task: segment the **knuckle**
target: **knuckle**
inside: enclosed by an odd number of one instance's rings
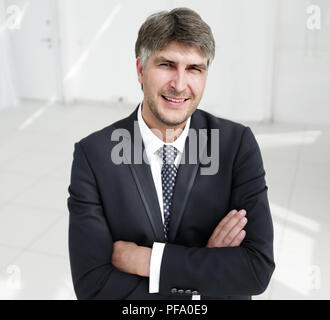
[[[235,225],[241,221],[242,217],[243,216],[237,215],[233,218],[233,224]]]
[[[232,241],[233,240],[231,236],[227,235],[229,236],[225,237],[223,241],[225,244],[226,245],[228,246]]]
[[[222,225],[219,224],[214,230],[213,233],[216,234],[219,232],[220,232],[221,228],[222,230]]]
[[[228,233],[230,231],[231,227],[227,224],[225,225],[224,225],[221,231],[224,233]]]
[[[227,223],[229,219],[226,217],[224,218],[219,222],[217,226],[220,227],[221,227]]]

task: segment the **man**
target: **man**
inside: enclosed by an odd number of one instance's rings
[[[215,45],[211,30],[198,14],[188,8],[180,8],[167,12],[160,12],[149,17],[140,29],[136,45],[136,63],[138,79],[143,91],[143,101],[130,116],[86,137],[75,145],[68,204],[70,213],[69,246],[72,276],[77,299],[250,299],[254,295],[262,293],[267,287],[274,269],[273,248],[273,229],[267,196],[267,188],[260,150],[250,129],[240,124],[215,117],[204,111],[196,110],[202,97],[206,82],[208,68],[214,56]]]

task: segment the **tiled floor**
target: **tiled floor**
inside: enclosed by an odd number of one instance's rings
[[[30,101],[23,104],[21,108],[0,111],[0,299],[76,299],[72,287],[68,255],[68,216],[66,202],[73,148],[73,144],[88,134],[103,127],[129,114],[136,106],[87,104],[70,106],[48,105]],[[330,196],[330,128],[303,125],[244,123],[251,127],[256,136],[262,151],[264,162],[275,231],[274,251],[277,266],[267,291],[253,299],[330,299],[330,253],[328,249],[330,242],[330,217],[327,211],[327,202]]]

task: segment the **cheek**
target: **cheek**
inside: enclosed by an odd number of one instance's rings
[[[150,80],[151,81],[156,84],[157,83],[164,83],[169,77],[169,76],[168,72],[162,70],[158,70],[152,69],[154,70],[150,70],[148,75]]]
[[[159,74],[151,74],[146,78],[145,79],[145,83],[147,83],[150,90],[152,92],[156,95],[161,91],[167,88],[168,84],[168,81],[167,76],[161,73],[157,73]]]
[[[203,94],[205,87],[205,83],[204,79],[193,79],[193,80],[190,87],[195,97],[199,97]]]

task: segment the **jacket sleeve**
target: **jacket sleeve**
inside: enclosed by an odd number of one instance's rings
[[[139,283],[142,278],[138,276],[122,272],[115,268],[111,263],[113,244],[110,228],[105,217],[102,204],[95,177],[82,148],[81,143],[76,143],[75,148],[71,174],[71,182],[69,188],[68,208],[70,216],[69,223],[69,252],[72,278],[76,295],[78,299],[123,299],[129,295]]]
[[[275,267],[273,256],[273,227],[267,195],[267,187],[265,181],[265,173],[259,147],[251,130],[247,127],[243,131],[241,141],[233,165],[230,209],[246,209],[248,222],[245,228],[246,236],[240,246],[236,247],[206,248],[188,247],[172,244],[166,244],[162,260],[160,280],[160,293],[170,294],[172,288],[188,289],[198,291],[202,296],[245,295],[254,295],[261,294],[267,287]]]

